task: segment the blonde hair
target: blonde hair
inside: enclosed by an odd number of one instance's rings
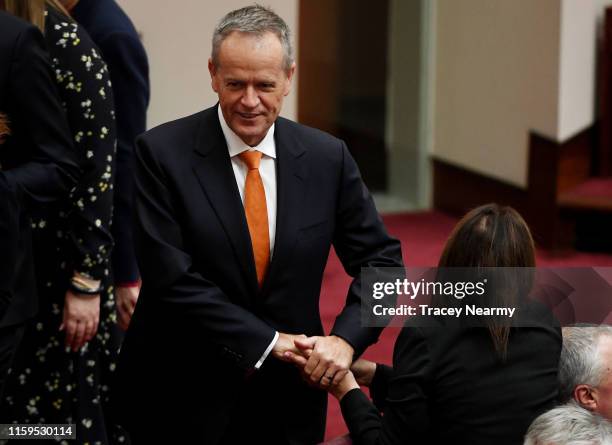
[[[52,7],[68,17],[69,17],[69,14],[62,4],[57,0],[5,0],[5,10],[10,13],[31,23],[40,29],[44,34],[45,28],[45,11],[47,6]]]

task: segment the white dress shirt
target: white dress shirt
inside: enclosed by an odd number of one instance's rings
[[[222,113],[220,106],[218,106],[218,116],[231,159],[232,167],[241,199],[244,205],[244,193],[246,177],[248,170],[247,165],[243,162],[239,156],[243,151],[260,151],[262,155],[259,171],[264,187],[268,217],[270,248],[270,261],[274,252],[277,207],[276,166],[276,149],[274,137],[275,124],[271,126],[266,135],[259,145],[252,147],[243,142],[227,124]],[[258,370],[274,346],[279,336],[277,331],[272,341],[255,366]]]

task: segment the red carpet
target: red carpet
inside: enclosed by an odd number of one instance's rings
[[[458,219],[438,212],[410,213],[383,217],[390,234],[401,240],[405,265],[410,266],[435,266],[447,238]],[[337,315],[343,306],[350,279],[345,273],[337,257],[332,252],[325,273],[321,297],[320,311],[325,329],[328,333]],[[538,266],[612,266],[612,255],[582,253],[573,251],[554,255],[549,252],[538,250]],[[394,342],[399,332],[399,328],[388,328],[383,333],[378,343],[367,350],[363,357],[380,362],[390,363]],[[347,432],[338,404],[334,398],[330,396],[328,411],[326,438],[332,438]]]

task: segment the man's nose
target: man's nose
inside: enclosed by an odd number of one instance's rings
[[[245,90],[243,95],[242,98],[242,104],[246,107],[251,108],[255,108],[259,103],[259,99],[258,95],[256,91],[252,86],[248,86]]]

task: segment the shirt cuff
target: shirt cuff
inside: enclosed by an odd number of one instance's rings
[[[257,370],[260,368],[275,345],[279,337],[279,335],[278,331],[277,331],[272,341],[264,352],[263,354],[257,363],[256,363],[254,368]]]

